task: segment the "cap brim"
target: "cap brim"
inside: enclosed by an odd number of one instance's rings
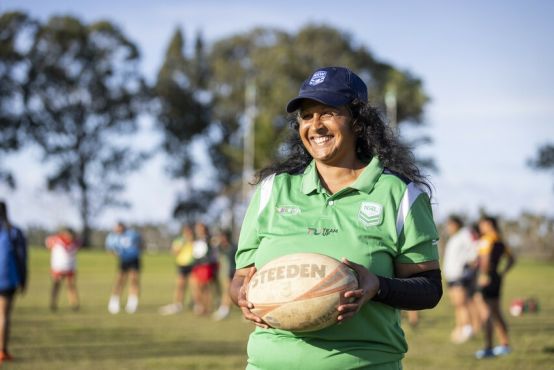
[[[306,99],[313,100],[318,102],[329,106],[336,107],[344,105],[350,102],[351,100],[343,95],[330,92],[326,92],[318,91],[317,93],[311,94],[308,93],[302,94],[295,98],[289,101],[286,107],[286,112],[291,113],[299,109],[302,101]]]

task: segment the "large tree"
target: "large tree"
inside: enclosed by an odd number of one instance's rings
[[[258,169],[266,165],[278,155],[288,131],[284,109],[286,102],[297,94],[300,84],[316,67],[337,65],[348,67],[357,72],[367,83],[371,102],[386,112],[385,97],[392,94],[395,104],[394,110],[396,126],[400,128],[405,124],[422,125],[424,108],[428,100],[421,80],[408,72],[402,71],[390,64],[377,60],[370,51],[347,34],[326,26],[308,25],[295,34],[274,29],[260,28],[220,40],[214,44],[209,55],[211,70],[209,87],[213,94],[213,123],[219,133],[212,143],[211,152],[222,189],[240,181],[243,165],[245,93],[247,81],[254,81],[256,89],[256,113],[254,123],[255,150],[254,167]],[[432,160],[419,160],[422,164],[432,167]]]
[[[196,174],[206,176],[206,171],[195,171],[190,150],[191,142],[200,138],[208,146],[212,164],[216,170],[209,189],[189,189],[188,197],[180,197],[176,209],[180,212],[201,212],[209,207],[212,194],[223,194],[233,204],[240,200],[242,176],[245,169],[244,160],[245,128],[248,117],[253,117],[254,147],[253,168],[259,169],[281,154],[285,138],[289,135],[284,107],[288,99],[296,95],[303,80],[317,67],[333,65],[347,66],[359,73],[369,86],[370,100],[385,112],[385,96],[394,96],[396,126],[407,124],[423,125],[423,109],[428,100],[420,80],[408,72],[401,71],[389,64],[377,60],[365,46],[359,44],[348,35],[330,27],[308,25],[295,34],[275,29],[258,28],[248,32],[224,38],[212,44],[206,58],[197,39],[195,54],[188,56],[183,52],[184,44],[180,31],[174,34],[158,77],[156,91],[162,107],[158,118],[165,132],[164,148],[171,158],[173,176],[188,180]],[[246,109],[246,90],[255,91],[255,109]]]
[[[184,180],[185,188],[178,197],[174,210],[174,216],[190,221],[203,213],[207,205],[217,189],[195,189],[190,179],[193,172],[201,172],[192,149],[195,140],[201,140],[209,126],[210,120],[210,111],[209,106],[211,94],[205,90],[208,73],[202,37],[197,35],[194,48],[194,54],[189,56],[185,52],[185,40],[180,29],[176,29],[168,46],[163,64],[159,71],[154,89],[155,103],[155,113],[158,124],[163,134],[162,148],[169,158],[167,167],[170,175],[174,178]]]
[[[21,12],[11,12],[0,15],[0,156],[0,183],[5,183],[13,188],[16,184],[15,179],[10,171],[2,168],[2,155],[19,150],[24,141],[23,118],[23,91],[22,87],[25,82],[25,77],[28,66],[25,59],[26,51],[25,44],[36,30],[37,23]]]
[[[47,179],[48,189],[72,196],[79,211],[85,246],[89,242],[90,221],[108,206],[125,206],[126,202],[118,197],[124,186],[124,175],[137,168],[144,157],[127,140],[137,130],[137,117],[141,110],[144,85],[138,68],[139,56],[138,48],[113,23],[102,21],[86,24],[76,18],[68,16],[54,16],[38,29],[28,56],[31,66],[25,92],[25,106],[28,122],[28,132],[42,150],[44,160],[49,163]]]

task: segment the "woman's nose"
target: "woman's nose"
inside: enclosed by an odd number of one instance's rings
[[[315,128],[319,128],[319,127],[323,126],[323,122],[321,114],[317,113],[314,113],[313,118],[313,123],[312,123]]]

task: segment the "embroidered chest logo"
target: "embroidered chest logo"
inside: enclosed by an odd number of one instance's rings
[[[301,213],[301,211],[299,207],[290,205],[280,205],[276,207],[276,210],[278,214],[287,216],[294,215],[292,216],[297,215]]]
[[[309,85],[313,86],[317,85],[321,83],[325,80],[327,72],[325,71],[316,71],[312,76],[309,82]]]
[[[334,228],[321,227],[319,228],[308,227],[307,231],[308,235],[317,236],[328,236],[332,234],[338,233],[338,229]]]
[[[359,221],[363,226],[367,227],[376,226],[381,224],[383,220],[383,207],[381,204],[373,202],[362,202],[359,210],[358,217]]]

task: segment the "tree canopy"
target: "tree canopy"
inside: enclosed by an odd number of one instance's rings
[[[185,181],[191,177],[191,171],[198,170],[191,143],[206,136],[210,121],[209,93],[205,90],[208,70],[205,59],[203,42],[201,36],[197,35],[195,42],[194,54],[191,58],[185,54],[185,42],[181,30],[177,28],[172,37],[168,47],[153,90],[155,98],[155,117],[163,135],[161,147],[168,156],[167,167],[171,176]],[[174,208],[174,215],[181,218],[192,219],[204,212],[209,201],[214,195],[213,189],[197,189],[193,187],[191,182],[187,182],[186,190],[179,194],[179,198]]]
[[[192,48],[188,48],[183,34],[178,28],[172,35],[162,64],[152,86],[146,86],[138,66],[140,59],[138,47],[113,23],[104,20],[87,24],[72,16],[54,16],[43,24],[21,13],[6,13],[0,17],[0,148],[2,152],[15,151],[28,142],[37,145],[48,165],[47,183],[49,190],[71,194],[75,200],[87,238],[90,220],[107,207],[127,204],[120,197],[126,174],[138,168],[145,158],[138,145],[127,141],[137,130],[137,119],[146,106],[162,136],[160,148],[168,156],[167,167],[170,176],[186,184],[174,207],[174,216],[192,219],[205,212],[219,195],[231,199],[231,204],[238,202],[245,163],[244,152],[246,123],[253,117],[254,169],[260,169],[283,154],[285,140],[289,134],[284,104],[296,94],[303,80],[317,67],[337,65],[349,67],[362,77],[368,86],[371,102],[385,113],[387,96],[394,96],[394,122],[399,126],[424,124],[423,113],[428,100],[421,80],[412,74],[376,58],[371,51],[348,34],[327,26],[309,25],[294,33],[272,28],[256,28],[250,31],[222,38],[207,47],[200,34],[196,35]],[[209,158],[199,162],[193,149],[198,147],[206,147]],[[255,92],[255,109],[247,109],[246,91]],[[207,186],[195,185],[194,177],[210,176]],[[12,176],[0,167],[0,181],[14,182]]]
[[[285,111],[286,102],[296,95],[303,80],[316,68],[324,66],[345,66],[353,70],[365,80],[369,90],[370,102],[385,111],[385,94],[393,92],[396,98],[396,120],[399,125],[409,124],[422,125],[424,107],[429,100],[423,88],[422,81],[410,73],[402,71],[387,63],[377,60],[367,47],[358,43],[348,34],[327,26],[309,25],[294,33],[268,28],[258,28],[248,32],[221,39],[214,44],[209,54],[211,71],[209,88],[213,95],[213,122],[220,134],[211,147],[211,154],[222,184],[226,186],[240,180],[243,159],[242,155],[244,134],[242,121],[245,107],[245,83],[254,78],[256,87],[256,112],[254,124],[255,146],[254,168],[259,169],[269,164],[275,157],[279,156],[283,141],[289,134]]]
[[[27,123],[26,131],[42,151],[44,160],[52,165],[47,178],[48,189],[73,194],[79,211],[84,231],[83,239],[87,242],[90,219],[99,214],[106,206],[125,206],[125,202],[118,197],[124,186],[124,174],[138,167],[143,157],[137,148],[125,143],[125,137],[135,132],[137,128],[137,117],[141,110],[144,84],[138,68],[139,54],[138,48],[112,23],[105,21],[84,24],[79,19],[69,16],[51,17],[46,24],[40,25],[27,56],[30,63],[27,82],[24,86],[25,115]]]
[[[25,14],[20,12],[10,12],[0,15],[0,153],[5,153],[17,151],[25,140],[22,128],[23,122],[23,91],[22,87],[26,80],[25,72],[29,66],[26,62],[26,48],[22,39],[26,36],[31,38],[36,29],[37,24]],[[13,188],[16,184],[15,179],[9,170],[3,168],[0,156],[0,183],[5,183]]]
[[[554,144],[548,143],[539,147],[537,151],[536,157],[529,160],[528,162],[529,166],[537,170],[548,171],[552,172],[554,175]]]
[[[371,103],[383,108],[385,94],[393,88],[397,98],[397,119],[399,124],[409,123],[421,125],[424,105],[429,100],[422,87],[422,82],[409,73],[401,71],[386,63],[377,61],[367,48],[354,42],[351,36],[329,27],[311,25],[301,29],[296,35],[279,30],[259,28],[247,33],[236,35],[216,42],[210,54],[210,63],[212,71],[210,88],[214,95],[214,119],[222,134],[219,142],[214,144],[212,151],[218,171],[224,179],[235,179],[240,175],[242,142],[241,121],[245,105],[244,96],[245,82],[250,75],[254,76],[257,90],[255,128],[256,147],[255,168],[266,166],[276,154],[287,132],[284,106],[289,99],[295,96],[302,81],[315,69],[322,66],[338,65],[349,67],[361,76],[368,85]]]

